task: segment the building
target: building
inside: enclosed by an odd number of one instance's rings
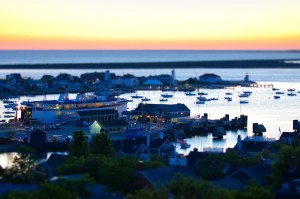
[[[47,135],[46,131],[43,130],[39,128],[35,129],[30,133],[30,143],[36,144],[37,143],[43,143],[47,142]]]
[[[208,73],[204,74],[200,76],[199,77],[199,83],[219,83],[223,81],[220,76],[217,75],[212,73]]]
[[[95,121],[112,121],[117,120],[119,116],[118,111],[117,111],[114,109],[106,109],[102,110],[91,110],[77,111],[78,116],[79,114],[80,120],[81,122],[85,121],[91,123]]]
[[[172,119],[172,122],[176,122],[178,118],[187,117],[191,116],[190,115],[190,110],[186,105],[178,103],[179,104],[139,104],[138,107],[132,112],[141,113],[142,113],[142,116],[147,115],[145,116],[149,118],[150,122],[159,123],[157,122],[161,123],[170,122]]]
[[[118,132],[122,132],[126,129],[128,128],[129,124],[127,121],[123,120],[116,120],[112,121],[96,121],[89,127],[90,129],[90,133],[92,134],[103,133]]]

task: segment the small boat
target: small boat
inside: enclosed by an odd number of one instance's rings
[[[247,100],[240,100],[240,104],[248,104],[250,102]]]
[[[293,92],[296,90],[291,88],[286,91]]]
[[[245,94],[251,95],[252,93],[252,91],[243,91],[244,95]]]
[[[228,92],[226,92],[225,95],[234,95],[232,93]]]
[[[160,99],[160,102],[164,102],[169,100],[168,99]]]
[[[279,91],[278,91],[274,93],[278,95],[284,94],[286,93]]]
[[[14,118],[14,115],[4,115],[4,118]]]
[[[209,101],[213,101],[220,100],[218,98],[209,98]]]
[[[14,114],[16,113],[11,111],[8,111],[4,112],[4,114]]]
[[[291,92],[286,95],[290,96],[297,96],[297,94],[292,92]]]
[[[170,94],[162,94],[160,95],[164,98],[172,98],[174,96]]]
[[[238,96],[241,98],[245,98],[250,96],[250,94],[244,93],[243,93]]]
[[[199,92],[198,95],[208,95],[208,93],[203,92]]]
[[[207,101],[210,101],[210,99],[208,99],[205,97],[200,96],[196,98],[200,101],[205,101],[203,102]]]
[[[187,92],[184,94],[187,96],[195,96],[196,94],[195,93]]]
[[[131,97],[135,99],[139,99],[144,97],[138,95],[137,93],[136,95],[132,96]]]
[[[186,149],[190,147],[191,145],[186,142],[186,140],[182,139],[177,139],[177,143],[180,144],[180,145],[182,149]]]
[[[232,101],[232,97],[224,97],[224,99],[226,99],[228,101]]]
[[[273,92],[274,91],[280,90],[277,88],[272,88]]]
[[[140,99],[143,101],[151,101],[151,99],[145,97],[145,98]]]
[[[281,97],[279,96],[274,96],[274,99],[279,99]]]
[[[205,101],[196,101],[196,104],[205,104]]]

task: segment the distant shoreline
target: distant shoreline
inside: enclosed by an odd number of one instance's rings
[[[289,68],[300,69],[300,64],[290,63],[286,63],[286,61],[298,61],[299,59],[282,59],[278,60],[251,60],[217,61],[181,61],[159,62],[148,62],[114,63],[58,63],[28,64],[8,64],[0,65],[0,69],[54,69],[150,69],[157,68],[161,69],[176,68],[242,68],[240,69],[247,68]]]

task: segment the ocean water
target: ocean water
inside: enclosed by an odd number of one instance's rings
[[[215,51],[193,50],[83,50],[33,50],[25,51],[21,50],[17,51],[8,51],[2,50],[0,53],[0,65],[7,64],[25,64],[48,63],[115,63],[126,62],[124,63],[133,62],[157,62],[180,61],[200,61],[233,60],[263,60],[286,59],[292,59],[290,60],[300,59],[300,51]]]
[[[195,96],[190,97],[185,96],[184,92],[169,92],[175,96],[166,103],[184,103],[191,111],[192,116],[201,116],[207,112],[210,119],[217,119],[224,116],[225,114],[229,114],[231,119],[242,114],[248,115],[248,129],[241,131],[229,131],[223,140],[213,140],[210,133],[208,136],[197,136],[187,139],[191,146],[190,148],[184,150],[177,148],[180,153],[187,154],[194,148],[198,148],[200,150],[204,147],[221,147],[226,148],[235,146],[238,133],[243,138],[248,135],[252,135],[252,123],[256,122],[265,125],[267,131],[264,136],[275,138],[279,138],[279,128],[283,131],[292,131],[292,121],[295,119],[300,119],[300,93],[292,97],[285,94],[278,100],[274,100],[274,91],[267,87],[251,88],[247,88],[235,87],[237,88],[219,89],[215,89],[211,90],[205,89],[200,90],[209,93],[208,97],[215,97],[220,99],[201,105],[195,104],[196,100]],[[182,61],[217,60],[269,59],[300,59],[300,52],[250,51],[139,51],[30,51],[20,51],[16,52],[6,51],[0,51],[0,64],[43,63],[57,63],[94,62],[104,63],[107,62],[130,62],[153,61]],[[176,80],[185,80],[191,77],[195,78],[205,73],[214,73],[221,76],[223,80],[242,80],[247,72],[250,76],[250,80],[255,81],[261,85],[272,84],[277,88],[286,93],[288,88],[294,88],[300,92],[300,80],[299,75],[300,69],[242,69],[175,69]],[[41,70],[12,70],[0,70],[0,78],[5,78],[7,74],[14,73],[21,73],[23,77],[37,79],[41,78],[44,74],[50,74],[55,76],[61,73],[68,73],[72,75],[79,76],[84,73],[91,72],[103,72],[106,70],[53,70],[49,69]],[[144,76],[164,74],[171,74],[171,69],[157,69],[153,70],[147,69],[128,69],[124,70],[118,69],[109,71],[118,75],[123,75],[129,73],[138,76]],[[151,99],[151,103],[160,103],[159,101],[162,91],[138,91],[137,93]],[[33,97],[23,96],[15,100],[19,103],[25,100],[57,99],[58,95],[48,95],[46,96],[37,96]],[[240,104],[238,94],[248,89],[253,92],[249,99],[249,104]],[[226,92],[233,92],[233,102],[228,102],[224,100]],[[135,100],[132,102],[128,103],[128,110],[134,109],[141,101]],[[125,94],[120,97],[131,99],[131,94]],[[0,103],[0,110],[2,114],[5,110],[3,104]]]

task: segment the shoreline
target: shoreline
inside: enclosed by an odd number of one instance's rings
[[[149,69],[158,68],[162,69],[175,68],[271,68],[289,68],[300,69],[300,64],[292,63],[286,63],[286,61],[297,61],[300,59],[280,59],[276,60],[248,60],[214,61],[181,61],[159,62],[139,62],[117,63],[56,63],[48,63],[26,64],[6,64],[0,65],[0,69]]]

